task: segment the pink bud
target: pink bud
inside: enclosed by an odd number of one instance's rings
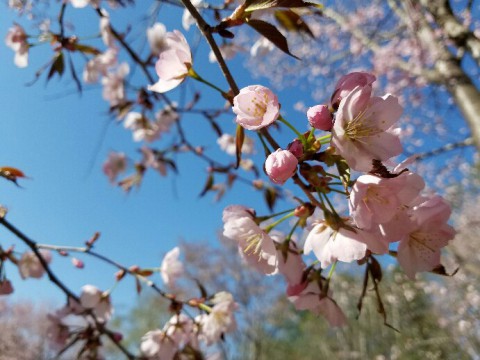
[[[265,170],[271,181],[277,184],[283,184],[287,180],[295,173],[298,162],[297,158],[288,150],[277,149],[275,152],[270,154],[267,158],[265,164]]]
[[[335,90],[332,96],[331,101],[332,106],[337,107],[341,100],[357,86],[364,87],[372,84],[376,79],[374,75],[364,72],[353,72],[344,76],[340,79],[336,85]]]
[[[113,335],[113,340],[116,342],[121,342],[123,338],[123,335],[122,334],[118,332],[115,332],[111,335]]]
[[[299,139],[296,139],[290,143],[287,148],[287,150],[291,152],[297,159],[303,156],[303,145]]]
[[[317,106],[310,107],[307,112],[308,122],[309,120],[310,125],[316,129],[320,130],[329,131],[333,128],[333,117],[327,106],[328,105],[315,105]]]
[[[73,257],[72,260],[71,259],[73,265],[77,268],[82,269],[84,268],[84,264],[82,260],[78,259]]]
[[[6,280],[0,281],[0,295],[8,295],[12,293],[13,293],[14,290],[12,285],[10,281],[5,279]]]

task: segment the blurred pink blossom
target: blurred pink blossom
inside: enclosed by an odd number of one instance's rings
[[[184,267],[182,263],[179,259],[180,253],[180,247],[175,247],[167,253],[164,257],[161,265],[160,272],[162,279],[166,285],[170,288],[174,289],[176,285],[177,280],[184,275]]]
[[[24,252],[18,263],[18,269],[23,280],[29,277],[34,278],[41,278],[45,272],[45,270],[42,264],[37,256],[34,252]],[[47,264],[51,262],[52,258],[50,251],[46,250],[39,250],[40,254]]]
[[[27,36],[23,28],[19,24],[14,24],[9,30],[6,36],[5,40],[5,44],[9,47],[15,52],[14,63],[18,68],[23,68],[28,66],[28,57],[29,45],[27,41]]]
[[[174,32],[168,32],[166,35],[166,47],[159,54],[159,58],[155,66],[156,72],[160,79],[157,83],[148,86],[148,90],[163,93],[171,90],[183,82],[185,78],[188,74],[193,62],[190,48],[184,36],[181,32],[174,30]]]

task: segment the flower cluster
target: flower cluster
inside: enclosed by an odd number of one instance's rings
[[[307,309],[324,316],[333,327],[345,324],[346,318],[336,304],[328,287],[329,279],[320,274],[324,268],[334,267],[337,261],[366,263],[373,255],[390,254],[395,256],[408,277],[414,279],[417,272],[433,270],[441,266],[440,251],[455,236],[455,230],[447,223],[451,213],[449,205],[440,196],[422,194],[426,184],[420,176],[410,171],[402,163],[391,170],[382,163],[403,152],[396,125],[402,111],[397,99],[390,94],[380,97],[372,96],[372,84],[376,79],[372,74],[356,72],[342,77],[337,84],[329,104],[316,105],[308,109],[307,118],[312,129],[308,136],[300,134],[285,150],[279,149],[269,155],[265,162],[265,172],[273,183],[282,185],[293,175],[308,193],[315,192],[319,198],[310,195],[308,206],[302,205],[285,217],[265,227],[258,225],[266,218],[256,218],[254,210],[239,205],[227,207],[223,213],[224,236],[237,243],[240,255],[248,265],[267,275],[282,273],[287,280],[287,296],[299,310]],[[233,110],[237,115],[237,123],[249,130],[258,130],[269,125],[279,117],[278,101],[271,91],[260,86],[250,86],[241,90],[234,100]],[[308,218],[313,215],[316,207],[315,220],[311,220],[303,245],[303,255],[313,253],[320,267],[305,264],[291,237],[298,225],[305,227]],[[327,195],[333,191],[345,194],[349,210],[348,214],[338,214]],[[297,216],[298,220],[288,236],[270,233],[273,227],[290,216]],[[352,182],[349,169],[365,173]],[[324,169],[336,164],[338,176]],[[341,190],[337,189],[332,181],[333,176],[340,180]],[[331,134],[316,137],[317,129]],[[330,147],[322,151],[322,144]],[[320,211],[324,217],[317,217]]]

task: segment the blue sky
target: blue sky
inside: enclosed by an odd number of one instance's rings
[[[152,171],[146,177],[140,189],[127,194],[110,185],[100,169],[110,150],[123,151],[137,159],[136,149],[140,146],[132,141],[131,133],[107,117],[108,104],[101,98],[100,85],[85,90],[81,96],[75,92],[75,84],[66,76],[60,81],[55,78],[46,84],[44,75],[31,87],[24,85],[32,80],[35,70],[47,62],[52,53],[48,44],[31,48],[29,68],[17,69],[13,63],[13,52],[3,45],[0,51],[0,90],[3,113],[0,135],[2,146],[0,165],[18,167],[30,178],[20,181],[21,189],[5,181],[0,182],[2,193],[1,203],[9,208],[8,220],[37,242],[80,247],[95,231],[100,231],[102,235],[96,246],[97,251],[108,255],[125,265],[159,266],[163,254],[175,246],[180,238],[189,241],[208,241],[215,246],[217,233],[222,228],[221,213],[227,204],[240,203],[256,207],[261,215],[266,213],[265,206],[257,200],[257,195],[241,184],[218,203],[213,202],[212,196],[198,197],[204,183],[206,164],[195,161],[188,155],[179,162],[179,175],[162,178]],[[79,256],[87,263],[84,270],[73,269],[69,259],[55,256],[52,267],[74,292],[86,283],[92,283],[105,290],[112,285],[114,268],[102,265],[96,260]],[[63,301],[64,296],[44,279],[20,281],[16,267],[6,265],[7,277],[13,280],[16,290],[13,299],[27,298],[34,294],[41,298]],[[212,149],[216,149],[215,137],[203,120],[193,117],[185,120],[187,134],[194,134]],[[81,35],[83,25],[86,29],[82,34],[91,35],[97,32],[98,26],[92,12],[85,9],[76,12],[75,22]],[[34,30],[28,20],[15,18],[15,14],[4,7],[0,14],[0,34],[6,34],[13,21],[17,21],[29,32]],[[203,62],[195,66],[198,72],[221,86],[226,85],[216,65]],[[133,281],[119,287],[113,297],[120,303],[132,303]],[[199,84],[188,84],[200,90],[205,90],[206,105],[217,106],[224,103],[218,94]],[[113,17],[113,24],[119,28],[126,19],[141,19],[141,12],[130,9],[129,13],[122,11]],[[0,234],[4,248],[16,243],[16,251],[22,252],[26,248],[2,227]],[[244,71],[239,82],[241,87],[252,83]],[[195,59],[204,58],[207,51],[203,42]],[[222,120],[233,130],[233,115]],[[166,24],[169,31],[174,28],[167,19]],[[180,92],[176,91],[171,94],[174,100]],[[229,158],[217,152],[225,161]],[[82,62],[76,65],[81,72]],[[137,41],[134,46],[143,45]]]

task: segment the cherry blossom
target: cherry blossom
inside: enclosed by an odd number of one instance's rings
[[[225,209],[223,214],[224,224],[224,230],[223,235],[227,238],[237,242],[240,256],[251,266],[263,273],[268,274],[273,274],[276,272],[277,256],[274,242],[272,238],[256,224],[247,208],[239,206],[230,206]]]
[[[192,66],[192,55],[188,44],[184,36],[181,32],[174,30],[174,32],[168,32],[166,35],[166,42],[167,46],[159,53],[159,58],[155,66],[156,72],[160,79],[157,83],[148,86],[148,90],[163,93],[171,90],[183,82]]]
[[[395,97],[388,95],[381,97],[371,97],[372,87],[369,85],[364,87],[357,87],[342,100],[339,107],[332,133],[332,144],[340,155],[344,157],[351,168],[358,171],[367,171],[371,170],[373,160],[383,161],[400,154],[402,150],[397,129],[393,127],[402,113],[402,108]]]
[[[361,259],[365,256],[367,248],[366,244],[362,242],[363,238],[358,233],[339,226],[338,230],[333,229],[326,221],[318,221],[313,227],[309,233],[304,244],[304,253],[308,254],[313,251],[318,260],[320,261],[322,268],[326,268],[335,261],[350,262]]]
[[[28,66],[28,57],[29,45],[27,41],[27,36],[23,28],[19,24],[14,24],[9,30],[5,39],[5,44],[9,47],[15,52],[14,63],[18,68],[23,68]]]
[[[294,305],[297,310],[309,310],[318,315],[323,315],[332,327],[340,327],[346,325],[347,320],[343,312],[337,304],[332,299],[332,298],[322,293],[322,291],[318,283],[314,282],[310,282],[304,290],[300,294],[292,296],[288,298]]]
[[[307,112],[308,121],[310,125],[316,129],[326,131],[330,131],[333,126],[333,117],[327,105],[316,105],[309,108]]]
[[[129,66],[127,63],[123,63],[114,71],[109,71],[102,79],[103,90],[102,94],[104,99],[108,101],[112,107],[122,104],[126,100],[126,96],[124,84],[124,79],[129,72]]]
[[[176,344],[164,331],[160,330],[154,330],[148,332],[142,337],[140,347],[142,354],[150,358],[153,358],[161,360],[172,360],[174,356],[178,349]]]
[[[199,322],[201,328],[200,337],[208,346],[220,340],[222,334],[234,331],[236,328],[236,323],[234,313],[238,307],[237,303],[235,303],[231,294],[226,292],[222,292],[216,294],[212,300],[213,306],[210,313],[198,316],[196,320]]]
[[[88,61],[84,69],[83,74],[83,79],[85,83],[94,83],[98,82],[100,76],[106,76],[108,69],[114,67],[117,63],[118,53],[118,49],[114,48],[108,48],[105,52],[98,55]]]
[[[45,270],[42,264],[34,252],[24,252],[18,263],[18,269],[23,280],[29,277],[38,279],[42,277],[45,272]],[[51,262],[52,258],[50,251],[46,250],[40,250],[39,252],[40,254],[47,264]]]
[[[394,178],[382,178],[372,175],[363,175],[358,178],[353,186],[349,201],[350,213],[357,226],[363,229],[368,229],[372,228],[373,224],[380,224],[389,222],[395,215],[402,205],[409,205],[419,194],[425,185],[423,179],[418,175],[411,172],[405,172]]]
[[[229,134],[222,134],[222,136],[217,139],[217,143],[223,151],[230,155],[235,155],[236,151],[236,146],[235,137]],[[242,154],[252,154],[254,150],[253,145],[253,140],[249,137],[245,136],[244,141],[242,145]]]
[[[183,28],[187,31],[190,29],[191,25],[193,25],[196,23],[195,20],[187,9],[185,9],[182,16],[182,24]],[[203,0],[192,0],[191,3],[194,6],[198,8],[203,4]]]
[[[295,173],[298,163],[298,159],[288,150],[277,149],[275,152],[270,154],[267,158],[265,162],[265,169],[267,174],[272,182],[282,185]]]
[[[147,38],[151,51],[153,55],[157,55],[161,53],[167,46],[166,35],[167,33],[165,25],[157,22],[147,29]]]
[[[150,148],[146,147],[141,147],[141,151],[143,155],[142,163],[145,168],[151,168],[155,170],[162,176],[166,176],[167,174],[167,169],[164,161],[161,161],[155,152],[155,151]]]
[[[430,198],[424,198],[422,203],[414,207],[412,211],[412,218],[416,226],[411,232],[400,241],[397,258],[399,263],[409,278],[414,279],[417,272],[426,271],[431,270],[440,264],[440,249],[446,246],[455,236],[455,231],[447,222],[451,213],[450,207],[441,196],[436,195]]]
[[[103,171],[108,178],[111,183],[115,183],[116,180],[119,174],[125,172],[127,165],[127,159],[125,153],[110,152],[109,156],[103,165]]]
[[[160,268],[160,272],[162,279],[167,286],[171,288],[175,288],[177,280],[184,275],[184,268],[183,263],[179,261],[180,251],[179,247],[175,247],[167,253],[164,257]]]
[[[269,89],[260,85],[251,85],[240,90],[239,94],[234,99],[233,112],[237,115],[236,122],[243,127],[249,130],[258,130],[273,123],[278,118],[280,107],[276,95]]]
[[[83,308],[92,310],[98,321],[105,322],[109,320],[113,312],[113,309],[111,305],[109,295],[103,292],[94,286],[92,285],[83,285],[80,297],[80,304]]]
[[[296,138],[287,146],[287,150],[291,152],[297,159],[300,159],[303,155],[304,154],[303,145],[301,141],[297,138]]]
[[[337,83],[333,94],[331,100],[331,104],[333,105],[337,104],[358,86],[361,87],[371,86],[372,83],[376,81],[376,77],[370,73],[364,72],[353,72],[343,76]]]

